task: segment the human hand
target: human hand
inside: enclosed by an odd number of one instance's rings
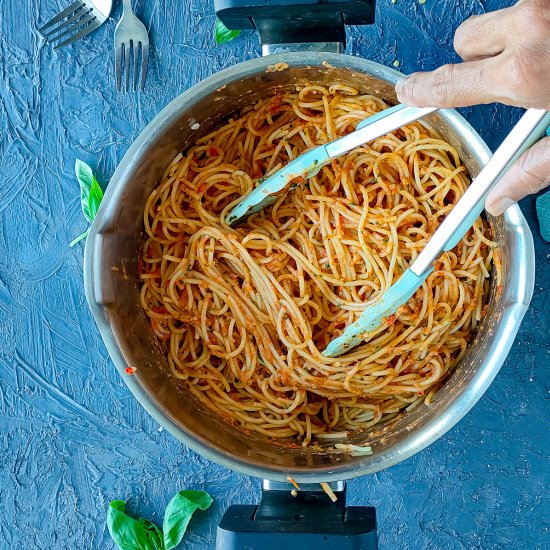
[[[432,72],[414,73],[395,84],[399,102],[414,106],[457,107],[496,102],[527,108],[532,107],[550,110],[550,2],[546,0],[521,0],[512,7],[467,19],[457,30],[454,37],[454,48],[465,62],[459,64],[443,66]],[[496,216],[502,213],[513,203],[529,194],[536,193],[550,184],[550,137],[541,140],[522,155],[490,193],[486,201],[486,210]]]

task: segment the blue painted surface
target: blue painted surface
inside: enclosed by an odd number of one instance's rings
[[[84,229],[73,168],[75,156],[90,162],[105,183],[133,139],[160,109],[190,85],[216,71],[259,53],[256,37],[250,33],[223,47],[214,47],[212,4],[204,0],[136,1],[137,11],[150,29],[155,50],[146,93],[140,97],[115,95],[110,46],[116,21],[112,19],[94,35],[56,54],[38,38],[33,26],[69,2],[62,0],[0,0],[0,334],[0,549],[112,549],[104,520],[109,499],[130,497],[130,510],[158,520],[171,495],[181,488],[205,488],[216,498],[212,509],[193,518],[185,547],[195,550],[211,548],[220,516],[229,503],[252,503],[259,497],[259,482],[210,463],[165,434],[139,406],[116,374],[85,304],[82,279],[82,245],[70,250],[67,243]],[[550,361],[550,246],[541,241],[534,217],[534,201],[530,197],[522,206],[534,229],[538,267],[534,300],[507,362],[486,395],[462,422],[428,449],[382,473],[350,482],[350,501],[378,506],[381,549],[536,549],[549,548],[547,503],[543,476],[548,448],[548,365]],[[390,65],[397,60],[404,72],[434,67],[452,58],[452,31],[467,15],[497,8],[502,2],[427,0],[423,6],[411,0],[380,0],[376,27],[350,30],[350,52]],[[492,147],[498,144],[519,113],[497,105],[464,110],[466,115]]]

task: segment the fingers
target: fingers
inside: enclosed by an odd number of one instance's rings
[[[494,60],[483,60],[466,62],[456,65],[445,65],[432,72],[415,73],[397,83],[395,88],[399,101],[408,105],[420,107],[435,107],[444,108],[468,106],[475,104],[496,102],[500,99],[496,94],[499,88],[494,85],[492,76],[493,66],[496,66],[498,58]]]
[[[550,182],[550,138],[546,137],[533,146],[521,156],[489,194],[486,200],[485,207],[487,211],[494,216],[502,214],[510,205],[530,194],[536,193],[548,186]]]
[[[509,14],[509,8],[478,16],[471,17],[461,24],[455,32],[454,41],[454,47],[456,51],[464,61],[469,61],[491,57],[499,54],[504,50],[507,36],[506,32],[507,26],[506,22]]]

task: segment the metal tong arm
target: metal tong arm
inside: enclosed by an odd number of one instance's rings
[[[435,111],[435,108],[419,108],[397,105],[367,118],[360,122],[355,131],[337,140],[326,145],[320,145],[304,153],[267,178],[240,201],[227,216],[226,220],[230,225],[234,226],[247,216],[273,204],[291,181],[300,176],[307,178],[313,177],[319,170],[333,159],[342,155],[353,149],[423,117]]]
[[[411,266],[410,270],[420,278],[432,269],[433,264],[442,252],[454,248],[473,224],[484,208],[485,200],[488,193],[520,155],[541,138],[550,123],[550,113],[544,110],[534,109],[528,109],[496,151],[490,160],[477,176],[456,205],[452,209]]]
[[[437,110],[436,108],[424,108],[410,107],[399,103],[398,105],[384,110],[361,121],[357,126],[355,131],[324,146],[326,152],[331,159],[338,157],[350,151],[356,147],[360,146],[373,139],[411,123]],[[384,121],[384,132],[380,131],[380,124],[372,125],[380,121]]]

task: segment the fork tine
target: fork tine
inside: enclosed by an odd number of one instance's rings
[[[129,80],[132,67],[134,65],[133,61],[134,51],[133,44],[133,40],[131,40],[126,44],[125,53],[125,91],[129,93]]]
[[[58,26],[52,28],[46,32],[42,33],[44,38],[48,39],[65,28],[70,25],[75,21],[90,12],[84,9],[80,8],[76,11],[75,11],[73,16],[65,20]]]
[[[122,45],[115,46],[115,67],[116,89],[119,93],[121,88],[122,68],[122,58],[124,50],[124,43],[120,44]]]
[[[141,77],[141,83],[140,88],[142,91],[144,90],[147,74],[149,59],[149,45],[142,45],[142,54]]]
[[[37,30],[41,33],[48,28],[57,23],[74,12],[77,9],[83,6],[83,3],[79,0],[77,0],[67,8],[54,17],[41,27]]]
[[[134,43],[134,60],[133,58],[134,66],[134,72],[132,76],[133,91],[136,92],[137,90],[137,85],[139,77],[139,69],[140,65],[139,62],[140,58],[141,42]]]
[[[77,21],[71,26],[66,30],[58,35],[53,36],[49,36],[47,39],[50,43],[55,41],[57,42],[62,38],[82,28],[86,28],[83,26],[97,18],[93,13],[89,13],[88,15]]]
[[[53,49],[58,49],[64,46],[68,45],[81,38],[85,36],[99,27],[100,23],[95,19],[81,30],[71,37],[60,44],[56,45]]]

